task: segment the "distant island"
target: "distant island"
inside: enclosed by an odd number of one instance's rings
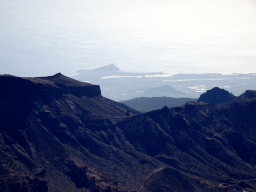
[[[76,75],[72,77],[80,81],[88,82],[100,85],[102,93],[105,96],[116,101],[121,101],[128,100],[139,97],[168,97],[183,98],[181,97],[198,98],[203,93],[215,87],[225,89],[236,96],[240,95],[248,89],[256,89],[256,74],[224,74],[218,73],[196,74],[172,74],[163,72],[141,73],[124,72],[115,65],[111,64],[92,70],[79,70]],[[171,90],[169,93],[165,92],[160,93],[159,89],[165,86],[177,90],[179,94],[172,95]]]

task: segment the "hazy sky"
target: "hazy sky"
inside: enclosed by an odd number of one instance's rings
[[[21,76],[45,76],[60,72],[71,76],[76,70],[87,69],[92,69],[113,63],[122,70],[131,71],[164,71],[180,73],[225,72],[256,72],[256,1],[250,0],[0,0],[0,74],[11,74]]]

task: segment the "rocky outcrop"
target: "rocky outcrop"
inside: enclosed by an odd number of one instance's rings
[[[235,97],[235,96],[227,91],[223,89],[221,89],[217,87],[216,87],[212,89],[207,91],[201,95],[200,96],[198,100],[198,102],[203,102],[207,103],[216,104],[227,102],[229,102],[236,98]]]
[[[239,99],[251,99],[256,97],[256,91],[254,90],[246,90],[245,93],[244,93],[237,98]]]

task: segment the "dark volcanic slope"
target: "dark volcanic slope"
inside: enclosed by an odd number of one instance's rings
[[[1,97],[7,96],[8,94],[11,95],[20,93],[22,94],[31,95],[31,97],[36,96],[41,97],[47,97],[44,99],[49,99],[58,98],[65,94],[72,94],[79,97],[83,96],[92,97],[101,95],[100,87],[97,85],[92,85],[87,83],[83,83],[72,79],[62,75],[62,74],[58,73],[58,74],[49,77],[31,78],[23,78],[7,75],[1,75]]]
[[[0,76],[0,191],[90,191],[94,192],[123,191],[172,191],[176,192],[185,191],[247,191],[256,189],[256,128],[256,99],[253,92],[246,93],[235,101],[216,105],[211,104],[191,102],[181,107],[171,108],[165,108],[134,116],[136,111],[101,96],[98,86],[78,82],[58,74],[52,77],[38,78],[21,78],[10,76]]]
[[[255,116],[256,98],[241,100],[236,102],[217,105],[199,103],[191,102],[182,107],[178,107],[169,109],[166,107],[160,110],[154,111],[136,116],[125,122],[121,122],[117,125],[124,133],[127,139],[133,146],[136,150],[151,156],[173,168],[169,169],[164,168],[154,172],[150,176],[146,181],[146,186],[149,191],[194,191],[199,187],[203,191],[207,191],[211,188],[222,186],[215,183],[224,183],[228,187],[227,191],[235,189],[241,191],[237,185],[244,180],[249,180],[253,179],[251,185],[255,187],[256,159],[256,120]],[[176,177],[181,178],[181,182],[186,182],[187,190],[184,186],[178,182]],[[206,188],[198,186],[201,182]],[[177,185],[177,189],[173,190],[173,185]]]
[[[94,167],[100,165],[101,169],[105,169],[105,173],[109,170],[105,168],[109,163],[105,160],[99,159],[100,154],[110,152],[106,144],[102,143],[98,135],[103,134],[111,124],[138,113],[134,110],[105,98],[100,95],[100,88],[97,86],[73,80],[60,74],[51,77],[31,78],[22,78],[6,75],[0,77],[0,174],[0,191],[12,191],[21,190],[25,188],[33,191],[39,191],[39,187],[43,191],[77,191],[86,191],[86,189],[103,189],[108,187],[115,188],[113,182],[108,177],[98,173]]]

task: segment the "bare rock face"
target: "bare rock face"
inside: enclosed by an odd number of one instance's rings
[[[231,101],[236,98],[235,97],[234,95],[223,89],[221,89],[217,87],[214,88],[210,90],[206,91],[206,93],[204,93],[199,97],[198,102],[204,102],[206,103],[217,104]]]

